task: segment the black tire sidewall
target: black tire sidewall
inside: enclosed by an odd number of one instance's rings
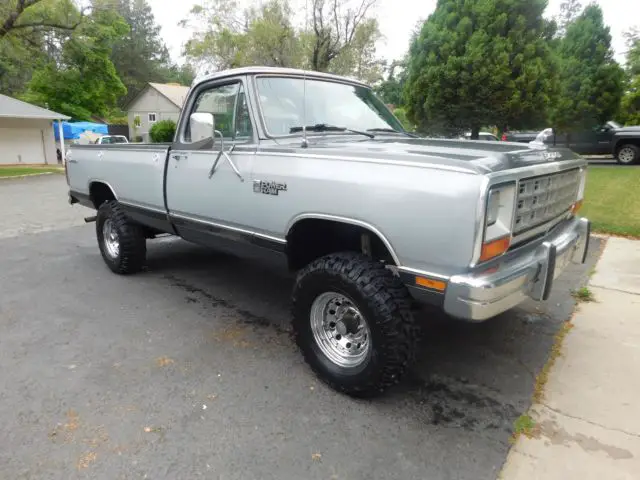
[[[312,358],[316,359],[318,368],[325,371],[331,375],[343,379],[346,383],[351,378],[371,375],[376,369],[379,358],[378,345],[380,333],[376,326],[371,308],[364,302],[356,288],[346,283],[339,277],[326,272],[317,272],[304,280],[304,286],[299,293],[296,308],[297,329],[302,337],[304,345],[308,345],[313,352]],[[313,303],[319,295],[326,292],[334,292],[346,296],[358,309],[364,317],[370,332],[370,347],[366,359],[356,367],[348,368],[337,365],[327,358],[316,342],[311,326],[310,312]]]
[[[619,148],[616,158],[617,162],[622,165],[628,166],[637,164],[640,159],[640,147],[632,144],[626,144]],[[628,148],[630,148],[634,153],[634,159],[630,162],[624,162],[620,160],[620,154],[622,150]]]
[[[96,233],[100,251],[105,262],[111,270],[118,271],[120,267],[122,254],[123,254],[121,247],[120,249],[118,257],[112,257],[107,251],[104,240],[103,227],[106,220],[111,220],[120,238],[121,238],[121,227],[117,222],[113,210],[113,206],[111,202],[105,202],[99,207],[96,222]]]
[[[98,210],[96,221],[96,231],[97,239],[100,251],[103,258],[108,267],[115,273],[122,274],[128,274],[135,273],[141,270],[145,262],[146,254],[146,239],[140,226],[130,223],[117,201],[112,201],[103,203]],[[119,239],[119,255],[115,258],[109,255],[104,244],[104,238],[102,230],[105,222],[108,219],[112,221],[113,225],[117,232]]]
[[[389,381],[386,367],[389,363],[390,350],[398,346],[393,344],[393,334],[383,329],[388,320],[383,312],[385,307],[379,303],[379,295],[367,295],[366,286],[347,278],[340,271],[326,270],[316,270],[301,277],[296,285],[294,296],[295,300],[294,306],[293,325],[297,343],[309,365],[325,383],[338,390],[354,396],[369,397],[386,388]],[[356,367],[340,367],[327,358],[318,345],[313,334],[310,317],[311,307],[316,298],[324,292],[333,292],[341,294],[350,299],[363,315],[369,329],[370,337],[369,351],[366,359]],[[400,315],[400,311],[393,311],[387,315]]]

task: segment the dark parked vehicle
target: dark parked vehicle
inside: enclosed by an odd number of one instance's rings
[[[507,132],[502,135],[502,141],[522,143],[528,143],[534,141],[540,132],[538,131],[525,131],[523,132]]]
[[[545,144],[550,145],[564,146],[581,155],[613,155],[619,164],[625,165],[640,164],[640,126],[623,127],[615,121],[609,121],[605,125],[586,131],[561,134],[545,133],[541,138]],[[513,134],[506,134],[502,140],[526,143],[533,142],[540,133],[540,131],[531,138],[530,132],[521,132]]]

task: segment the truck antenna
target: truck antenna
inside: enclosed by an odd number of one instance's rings
[[[306,112],[306,64],[303,71],[303,123],[302,128],[303,138],[301,148],[307,148],[308,144],[306,132],[307,117]],[[305,0],[305,32],[308,28],[308,0]]]
[[[303,138],[301,148],[307,148],[308,144],[306,130],[307,117],[306,112],[306,68],[303,72],[303,123],[302,128]]]

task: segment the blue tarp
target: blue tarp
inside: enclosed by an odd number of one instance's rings
[[[64,140],[70,140],[79,139],[81,134],[86,131],[108,135],[108,126],[105,124],[101,124],[89,122],[62,122]],[[59,131],[57,122],[54,122],[55,139],[59,141]]]

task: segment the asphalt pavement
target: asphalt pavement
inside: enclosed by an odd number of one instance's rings
[[[571,315],[575,303],[569,292],[585,283],[600,246],[595,238],[587,266],[573,266],[558,279],[552,298],[541,304],[530,302],[488,322],[470,325],[424,311],[426,335],[420,360],[404,383],[384,397],[370,401],[354,400],[336,393],[315,380],[290,339],[289,304],[292,276],[258,263],[214,252],[171,238],[149,242],[148,271],[124,278],[111,273],[102,262],[95,240],[94,224],[84,225],[82,219],[90,210],[67,204],[64,176],[52,176],[0,182],[0,204],[4,205],[0,231],[0,478],[5,479],[302,479],[387,479],[472,480],[495,479],[507,456],[513,421],[530,406],[535,376],[547,360],[557,327]]]

